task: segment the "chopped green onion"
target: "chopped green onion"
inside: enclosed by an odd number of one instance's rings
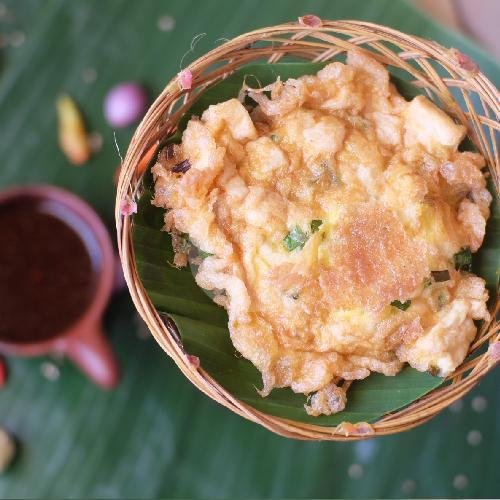
[[[283,244],[288,251],[292,251],[297,248],[302,249],[307,241],[308,237],[302,230],[299,226],[295,226],[287,235],[283,240]]]
[[[203,259],[207,258],[206,257],[212,256],[215,254],[207,252],[206,252],[202,250],[199,250],[199,256]]]
[[[280,136],[276,134],[272,134],[271,133],[270,138],[273,142],[280,142],[281,140],[281,136]]]
[[[448,303],[448,295],[443,292],[441,292],[438,296],[438,308],[440,309],[445,305]]]
[[[312,233],[314,233],[318,231],[320,226],[324,223],[323,222],[322,220],[316,220],[316,219],[311,221],[310,225]]]
[[[392,306],[397,308],[403,311],[405,311],[409,308],[411,304],[411,300],[408,300],[404,302],[402,302],[398,300],[395,300],[391,302],[391,304]]]
[[[456,270],[462,270],[471,271],[472,257],[471,251],[469,247],[463,247],[459,252],[455,253],[453,257]]]

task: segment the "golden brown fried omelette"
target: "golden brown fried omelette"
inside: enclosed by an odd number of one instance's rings
[[[473,319],[489,319],[484,279],[454,268],[482,245],[491,196],[485,187],[483,156],[456,150],[466,131],[424,96],[406,102],[392,85],[385,67],[360,51],[348,52],[347,64],[331,63],[315,75],[275,82],[264,89],[246,91],[258,104],[250,113],[236,98],[211,107],[188,123],[180,145],[164,148],[153,170],[156,181],[155,205],[166,209],[165,229],[173,234],[176,266],[188,264],[187,239],[207,256],[201,261],[195,277],[200,287],[215,292],[215,301],[228,310],[230,335],[235,348],[262,372],[264,396],[276,387],[290,386],[295,392],[313,395],[306,409],[311,415],[328,414],[343,410],[347,396],[340,382],[366,378],[372,371],[394,376],[406,362],[417,369],[447,376],[461,363],[476,332]]]

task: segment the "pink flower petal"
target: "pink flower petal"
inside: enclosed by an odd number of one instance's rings
[[[192,366],[196,369],[198,369],[200,366],[200,361],[198,357],[193,355],[189,355],[188,353],[187,358],[188,360]]]
[[[123,199],[120,203],[120,214],[123,216],[129,216],[137,212],[137,203],[127,198]]]
[[[466,54],[463,53],[457,49],[451,49],[454,57],[461,68],[474,73],[479,73],[480,69],[477,63]]]
[[[500,359],[500,342],[496,341],[498,342],[495,342],[491,343],[488,349],[488,353],[494,362],[498,362]]]
[[[190,70],[186,69],[181,71],[178,74],[178,80],[181,90],[187,90],[191,89],[192,86],[193,76]]]
[[[300,24],[304,26],[313,27],[315,27],[314,28],[323,26],[322,25],[322,21],[318,16],[311,14],[303,16],[302,16],[298,18],[299,25]]]

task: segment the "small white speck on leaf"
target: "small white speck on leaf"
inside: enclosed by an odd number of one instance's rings
[[[451,404],[449,408],[449,410],[453,413],[458,413],[462,411],[464,404],[462,400],[460,399]]]
[[[469,431],[466,437],[467,443],[472,446],[478,446],[482,441],[482,435],[480,431],[476,430],[473,430]]]
[[[406,479],[402,482],[401,486],[401,490],[405,495],[409,495],[414,493],[416,490],[416,481],[412,479]]]
[[[99,152],[102,148],[103,144],[103,135],[96,131],[93,132],[91,132],[88,136],[88,140],[89,146],[93,154],[95,154]]]
[[[350,465],[348,469],[348,474],[350,478],[355,479],[360,479],[363,475],[364,471],[362,466],[359,464],[355,463],[351,465]]]
[[[359,462],[366,464],[372,461],[378,449],[378,445],[377,441],[373,440],[363,440],[355,443],[354,446],[354,450],[356,458]]]
[[[164,15],[159,18],[158,17],[157,25],[159,30],[164,32],[168,32],[174,29],[175,25],[175,20],[172,16],[168,15]]]
[[[471,404],[471,406],[474,411],[478,413],[483,413],[486,409],[488,404],[486,398],[483,396],[476,396],[472,399]]]
[[[85,67],[82,71],[81,75],[84,82],[88,84],[93,83],[97,80],[97,71],[95,68],[91,67]]]
[[[462,474],[458,474],[460,475],[455,476],[453,480],[453,487],[458,490],[462,490],[466,488],[468,485],[469,481],[466,475]]]
[[[43,377],[44,376],[47,380],[54,381],[58,379],[60,375],[60,371],[58,367],[53,363],[48,361],[44,361],[40,366],[40,370]]]
[[[10,45],[15,48],[18,48],[22,46],[26,41],[26,36],[23,32],[19,31],[15,31],[9,35],[8,36],[7,40]]]

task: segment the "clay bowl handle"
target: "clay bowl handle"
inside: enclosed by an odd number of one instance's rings
[[[83,328],[66,338],[61,350],[72,360],[75,365],[95,383],[99,386],[105,389],[110,389],[116,386],[120,378],[120,369],[115,355],[105,335],[100,322],[87,328]]]

